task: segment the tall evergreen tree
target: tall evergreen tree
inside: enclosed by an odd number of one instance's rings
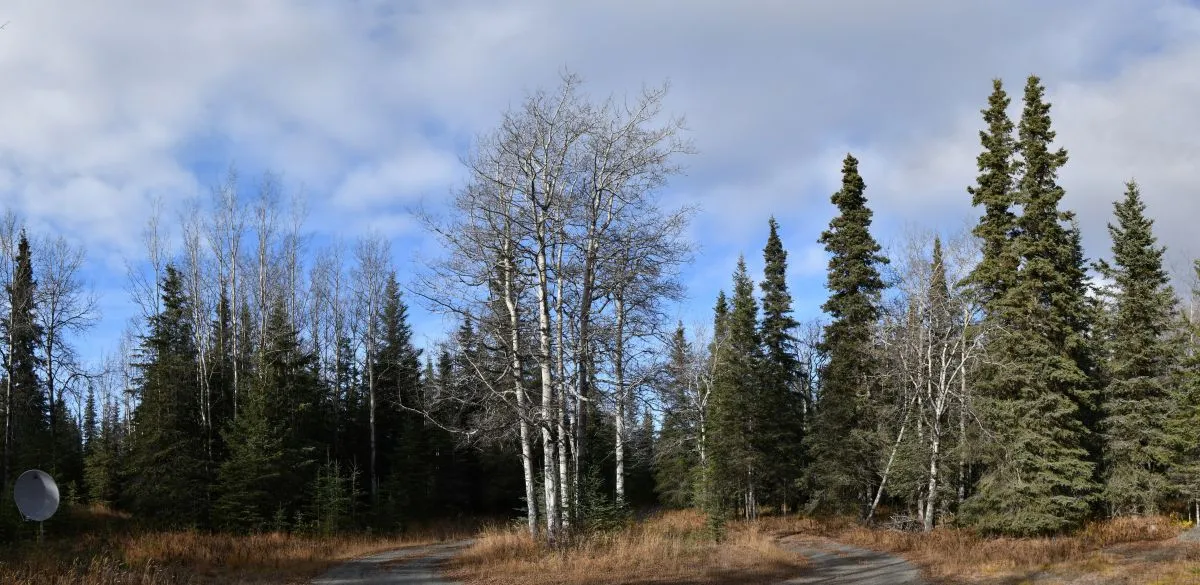
[[[692,384],[691,373],[692,348],[687,338],[681,321],[672,335],[665,378],[659,393],[663,411],[655,462],[655,488],[660,501],[671,507],[687,507],[696,502],[700,465],[701,434],[698,420],[689,414],[696,408],[688,399],[688,386]]]
[[[792,299],[786,283],[787,255],[778,234],[778,226],[773,216],[769,221],[769,235],[764,251],[764,279],[761,284],[763,315],[760,332],[763,349],[762,386],[761,397],[757,404],[763,416],[763,424],[757,438],[760,450],[771,464],[764,472],[775,500],[784,509],[791,504],[795,494],[795,486],[801,470],[803,430],[804,426],[801,396],[796,390],[800,375],[796,344],[796,332],[800,324],[792,317]]]
[[[36,467],[45,468],[52,467],[50,442],[49,413],[50,405],[37,373],[40,363],[37,351],[42,343],[42,330],[36,318],[37,285],[34,275],[31,250],[26,234],[22,231],[18,244],[12,280],[7,288],[9,312],[0,319],[0,328],[8,345],[4,369],[7,395],[4,456],[5,475],[2,479],[5,484],[27,469]]]
[[[713,336],[709,346],[708,367],[714,374],[713,387],[709,399],[708,425],[705,441],[706,457],[701,467],[698,493],[701,506],[711,521],[719,525],[724,521],[723,498],[719,461],[721,457],[718,441],[721,413],[724,407],[722,403],[724,394],[718,376],[729,354],[729,304],[725,291],[721,290],[714,305]]]
[[[422,409],[420,352],[412,343],[412,331],[394,271],[389,277],[385,286],[383,306],[379,317],[382,331],[380,347],[375,363],[378,392],[377,429],[380,450],[379,473],[383,492],[381,501],[392,520],[426,514],[434,495],[432,469],[426,462],[429,444],[423,416],[412,411]]]
[[[1167,422],[1173,408],[1171,387],[1182,344],[1169,335],[1176,330],[1177,301],[1162,260],[1165,248],[1158,246],[1137,185],[1129,181],[1123,200],[1114,203],[1116,223],[1107,226],[1112,240],[1112,263],[1098,262],[1100,273],[1111,281],[1114,312],[1107,336],[1107,385],[1103,393],[1104,496],[1112,515],[1156,513],[1170,489],[1168,471],[1174,452]]]
[[[832,511],[865,510],[874,478],[871,443],[870,397],[877,392],[876,364],[872,344],[873,329],[880,315],[880,297],[885,286],[878,267],[889,262],[870,233],[872,213],[866,204],[865,184],[858,171],[858,162],[851,154],[844,159],[842,188],[830,198],[839,212],[819,240],[830,254],[827,285],[831,294],[822,308],[833,318],[825,328],[821,348],[828,358],[820,373],[821,387],[814,420],[807,441],[811,462],[809,485],[814,497],[811,504]]]
[[[731,306],[722,326],[727,336],[717,364],[712,405],[710,453],[713,463],[715,495],[719,497],[726,507],[740,510],[748,519],[755,516],[763,475],[764,459],[755,436],[762,428],[762,415],[758,401],[761,397],[761,369],[762,359],[757,327],[758,309],[753,294],[754,286],[747,272],[744,259],[740,257],[734,275],[734,292]],[[722,298],[717,302],[719,311]]]
[[[1086,276],[1077,230],[1062,225],[1073,218],[1057,208],[1064,192],[1057,182],[1057,172],[1067,160],[1066,150],[1050,150],[1055,136],[1039,78],[1031,75],[1026,86],[1017,147],[1022,169],[1017,199],[1022,208],[1010,246],[1019,259],[1018,270],[1005,277],[1010,284],[988,308],[1002,324],[988,344],[989,359],[998,366],[990,368],[979,384],[994,432],[988,468],[972,498],[963,507],[969,521],[984,531],[1023,535],[1055,533],[1077,526],[1088,516],[1095,486],[1088,420],[1095,407],[1090,377]]]
[[[121,428],[117,405],[110,400],[105,400],[99,413],[96,431],[89,443],[89,447],[84,460],[84,483],[89,502],[111,505],[116,502],[120,494],[120,482],[122,464],[121,457]]]
[[[173,265],[167,265],[161,286],[161,312],[150,318],[149,333],[142,341],[142,363],[138,364],[140,372],[140,401],[133,414],[133,425],[124,498],[127,506],[140,516],[168,526],[180,527],[200,525],[207,521],[209,479],[206,470],[204,437],[195,374],[197,349],[193,344],[189,300],[184,294],[180,275]]]
[[[1016,226],[1016,215],[1013,209],[1016,203],[1015,176],[1020,164],[1014,159],[1016,146],[1013,134],[1014,125],[1006,113],[1011,101],[1004,89],[1001,79],[993,79],[993,91],[988,100],[988,107],[982,111],[986,129],[979,132],[983,150],[977,158],[979,173],[976,186],[968,188],[974,206],[983,206],[984,212],[973,232],[983,243],[983,256],[968,278],[979,291],[981,300],[987,305],[997,302],[1013,282],[1017,271],[1018,259],[1011,243]]]
[[[85,400],[85,404],[83,418],[83,451],[85,456],[91,453],[98,437],[99,429],[99,423],[98,414],[96,408],[95,395],[93,386],[89,383]]]

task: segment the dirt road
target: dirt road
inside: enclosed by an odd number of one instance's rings
[[[917,568],[906,560],[887,554],[854,547],[823,538],[800,536],[791,536],[780,540],[780,546],[805,556],[810,563],[801,576],[783,582],[787,584],[856,585],[926,585]]]
[[[455,542],[405,548],[353,560],[337,567],[318,578],[312,581],[312,585],[455,585],[439,577],[438,565],[469,544],[470,540]]]

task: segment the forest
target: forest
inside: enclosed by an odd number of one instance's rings
[[[701,509],[712,537],[721,540],[729,522],[769,515],[843,516],[909,531],[961,526],[986,535],[1037,536],[1073,533],[1092,520],[1167,513],[1200,522],[1200,293],[1167,272],[1150,215],[1135,181],[1116,186],[1105,257],[1088,259],[1058,176],[1069,155],[1057,142],[1043,81],[1029,76],[1017,104],[996,79],[981,111],[977,181],[963,192],[977,211],[974,228],[959,234],[915,229],[886,250],[871,233],[870,170],[846,155],[832,223],[814,238],[828,252],[827,297],[821,320],[798,322],[788,287],[788,251],[773,217],[763,228],[761,276],[738,261],[705,326],[688,326],[672,317],[687,294],[680,275],[704,251],[687,234],[695,207],[668,208],[661,197],[694,150],[682,119],[664,114],[665,84],[626,100],[594,98],[568,73],[556,89],[532,91],[471,145],[466,178],[446,204],[411,210],[444,253],[402,269],[385,235],[353,234],[316,249],[308,244],[303,201],[285,192],[274,174],[248,180],[233,172],[174,218],[157,210],[144,230],[145,256],[128,262],[128,295],[141,314],[119,340],[95,340],[97,298],[82,272],[86,251],[61,235],[32,233],[12,211],[0,220],[0,406],[3,412],[0,542],[33,538],[9,495],[18,473],[36,467],[56,477],[66,506],[103,505],[157,528],[238,533],[391,533],[436,518],[517,518],[530,535],[552,548],[655,508]],[[454,324],[432,348],[416,344],[408,311],[418,305]],[[112,347],[102,364],[83,363],[83,343]]]

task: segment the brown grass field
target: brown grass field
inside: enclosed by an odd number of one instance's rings
[[[585,537],[563,550],[549,550],[534,542],[521,527],[484,530],[471,547],[450,563],[448,575],[471,585],[562,584],[566,585],[633,584],[740,584],[776,582],[799,573],[804,565],[803,559],[776,546],[774,536],[761,525],[730,524],[727,539],[718,545],[706,537],[704,516],[695,511],[674,511],[664,513],[614,534]]]
[[[47,537],[45,546],[38,547],[29,542],[0,551],[0,585],[152,585],[264,584],[305,583],[331,566],[354,557],[380,551],[469,536],[475,530],[468,526],[441,526],[419,527],[403,537],[340,536],[336,537],[312,537],[272,533],[244,536],[216,535],[199,532],[147,532],[128,525],[127,519],[99,507],[76,512],[88,526],[81,536],[55,538]]]

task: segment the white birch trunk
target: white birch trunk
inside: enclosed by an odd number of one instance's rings
[[[551,332],[548,263],[543,223],[539,228],[539,246],[536,252],[539,350],[540,360],[539,366],[541,382],[541,410],[539,419],[541,429],[543,449],[543,481],[546,518],[547,540],[552,546],[558,544],[559,530],[561,520],[558,497],[555,443],[553,427],[555,404],[555,397],[552,367],[553,352]]]
[[[625,445],[627,432],[626,425],[626,392],[624,376],[624,304],[622,296],[618,294],[615,298],[616,325],[614,358],[616,411],[615,418],[615,451],[616,473],[615,478],[617,503],[622,504],[626,501],[625,486]]]

